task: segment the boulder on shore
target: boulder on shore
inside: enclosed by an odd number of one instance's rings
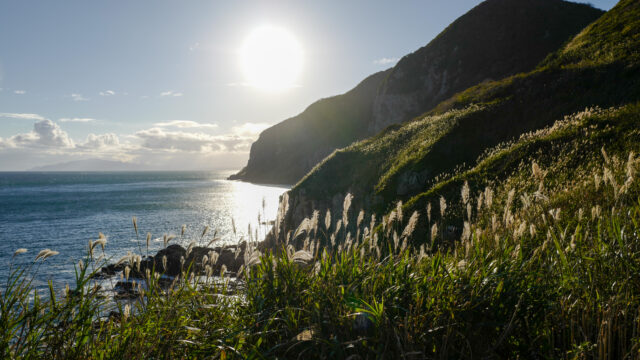
[[[173,244],[157,252],[155,256],[148,256],[141,260],[139,268],[127,262],[118,264],[111,264],[103,266],[94,276],[94,278],[105,278],[113,276],[123,271],[126,266],[131,267],[129,277],[134,278],[145,278],[147,270],[173,277],[180,275],[183,270],[189,269],[191,273],[200,274],[205,274],[206,265],[212,266],[213,274],[218,274],[224,264],[227,272],[236,273],[244,263],[244,255],[247,245],[245,241],[237,245],[232,245],[212,248],[206,247],[193,247],[189,253],[181,245]]]

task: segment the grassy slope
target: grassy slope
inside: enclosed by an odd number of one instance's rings
[[[364,199],[363,205],[378,211],[389,210],[398,199],[407,201],[435,185],[440,179],[448,177],[459,169],[472,167],[480,155],[489,148],[517,137],[523,133],[551,125],[555,121],[590,106],[608,107],[640,100],[640,69],[637,59],[637,50],[640,46],[637,35],[639,11],[637,2],[623,1],[608,13],[586,29],[557,54],[551,56],[533,72],[514,76],[500,81],[484,83],[471,88],[440,104],[436,109],[406,125],[393,127],[376,137],[337,151],[306,176],[292,191],[293,196],[300,193],[309,198],[320,199],[330,194],[350,192]],[[612,55],[598,62],[574,61],[573,66],[567,66],[568,55],[577,60],[584,53],[591,55],[588,45],[593,41],[601,51]],[[619,28],[627,29],[624,34],[617,33],[606,36],[600,33]]]
[[[428,204],[432,204],[434,214],[439,213],[439,198],[443,197],[448,200],[448,210],[442,222],[457,228],[456,237],[461,230],[466,210],[461,201],[461,189],[464,183],[468,183],[472,194],[477,194],[488,186],[498,186],[498,198],[505,198],[508,191],[515,188],[519,191],[535,191],[536,182],[531,180],[531,165],[534,161],[547,172],[545,183],[551,191],[558,191],[580,185],[577,181],[601,170],[600,165],[602,161],[601,149],[605,149],[610,155],[620,156],[640,150],[640,103],[634,103],[617,108],[605,109],[593,108],[571,115],[549,127],[523,135],[516,141],[503,144],[489,151],[477,165],[439,182],[427,191],[413,197],[404,205],[404,211],[408,213],[415,211],[425,212]],[[428,224],[423,223],[417,227],[419,234],[416,238],[428,239],[427,229]]]
[[[270,356],[294,356],[302,351],[312,357],[345,357],[352,354],[444,358],[618,358],[638,356],[638,334],[634,330],[639,324],[640,284],[637,280],[639,245],[637,229],[640,223],[639,184],[635,178],[640,161],[635,154],[640,148],[640,103],[620,108],[582,112],[493,153],[466,177],[484,179],[487,173],[503,173],[507,168],[510,177],[492,182],[493,200],[478,201],[476,183],[471,185],[471,217],[467,219],[457,196],[447,192],[449,205],[444,218],[440,218],[438,206],[434,206],[429,221],[423,214],[420,220],[436,226],[434,242],[418,243],[406,253],[393,234],[405,233],[411,204],[404,208],[404,220],[387,220],[378,233],[378,244],[371,248],[371,238],[345,254],[331,245],[327,248],[334,257],[321,262],[315,273],[297,269],[281,260],[274,266],[270,257],[248,283],[251,297],[261,300],[249,303],[246,313],[261,314],[260,336],[266,342],[262,348]],[[456,247],[440,246],[451,218],[463,218],[467,221],[469,232],[456,240]],[[352,244],[333,225],[315,236],[323,240],[325,232],[335,232],[348,249]],[[358,330],[356,317],[359,313],[371,320],[369,331]],[[462,181],[441,184],[459,195]],[[541,176],[532,174],[532,158],[539,162]],[[423,234],[413,232],[413,240],[425,240]],[[604,156],[600,149],[603,143],[610,150]],[[269,322],[276,313],[282,321]]]
[[[337,228],[338,214],[329,224],[307,229],[309,244],[301,257],[291,249],[277,256],[267,253],[244,276],[239,295],[230,286],[189,283],[179,278],[168,293],[158,286],[154,276],[149,276],[149,288],[130,311],[120,307],[109,317],[100,295],[87,279],[87,269],[99,269],[88,256],[73,288],[54,302],[38,298],[32,304],[29,274],[15,273],[0,294],[0,353],[3,358],[93,359],[118,358],[346,358],[353,354],[365,358],[539,358],[598,359],[638,358],[640,315],[640,183],[636,178],[640,170],[640,157],[627,151],[640,151],[640,103],[615,109],[591,110],[568,118],[549,129],[525,136],[522,140],[491,153],[468,179],[509,167],[511,176],[492,185],[494,197],[480,201],[474,183],[468,203],[474,211],[466,220],[469,231],[452,247],[439,245],[449,218],[440,219],[436,207],[428,221],[436,226],[435,240],[419,247],[405,244],[424,237],[411,231],[407,216],[385,221],[383,228],[373,239],[365,228],[372,226],[366,221],[357,227],[361,230],[356,238]],[[314,245],[333,234],[337,242],[317,251]],[[451,196],[447,213],[460,214]],[[541,171],[532,171],[531,157],[540,163]],[[309,265],[296,259],[309,255],[312,259]],[[599,145],[609,146],[606,154],[600,153]],[[354,222],[354,212],[345,216]]]
[[[560,76],[556,83],[550,86],[545,79],[541,90],[553,95],[553,102],[545,98],[543,104],[527,101],[523,104],[537,110],[529,112],[535,117],[551,114],[557,118],[567,114],[568,109],[579,109],[590,106],[611,106],[632,103],[609,114],[582,122],[560,133],[554,132],[544,139],[529,140],[525,138],[513,144],[509,150],[484,160],[471,169],[437,184],[429,190],[411,198],[407,204],[410,209],[417,209],[441,194],[453,195],[457,186],[467,179],[478,188],[494,180],[502,180],[514,175],[517,166],[536,160],[550,165],[556,162],[567,161],[559,166],[558,176],[569,176],[571,172],[591,166],[591,159],[583,157],[581,153],[590,154],[597,152],[597,146],[626,150],[638,143],[638,127],[640,123],[640,108],[633,102],[640,99],[640,3],[633,1],[621,1],[614,9],[586,28],[560,51],[551,55],[531,74],[513,77],[500,82],[477,86],[440,105],[433,113],[444,112],[451,108],[463,107],[470,103],[514,102],[509,97],[523,88],[532,93],[531,87],[549,74]]]

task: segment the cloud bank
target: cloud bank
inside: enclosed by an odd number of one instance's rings
[[[43,119],[35,121],[32,132],[27,133],[17,134],[5,140],[0,139],[0,146],[6,148],[19,148],[17,147],[28,148],[39,147],[56,149],[61,148],[74,148],[74,143],[66,132],[65,132],[55,123],[48,119]]]
[[[97,121],[95,119],[91,118],[60,118],[59,121],[62,122],[67,122],[84,123]]]
[[[170,120],[170,121],[154,123],[154,127],[164,127],[187,128],[201,128],[206,129],[204,128],[214,129],[218,127],[218,124],[203,123],[199,123],[194,121],[186,120]]]
[[[11,118],[15,119],[34,120],[44,120],[44,117],[41,116],[37,114],[27,113],[0,113],[0,118]]]
[[[270,125],[264,123],[242,123],[222,131],[217,124],[196,122],[191,120],[173,120],[156,122],[150,127],[127,134],[104,133],[100,134],[90,133],[83,139],[73,139],[60,125],[72,123],[92,123],[94,118],[61,118],[56,122],[37,114],[23,113],[0,113],[0,118],[7,118],[33,121],[32,131],[17,134],[4,138],[0,138],[0,170],[20,170],[72,160],[91,158],[97,158],[106,160],[129,161],[148,165],[152,168],[181,170],[224,167],[229,168],[239,168],[246,162],[251,145],[257,138],[260,132]]]
[[[166,91],[165,92],[161,92],[159,95],[162,97],[179,97],[183,96],[183,94],[182,92]]]

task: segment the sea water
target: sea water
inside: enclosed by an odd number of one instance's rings
[[[264,186],[225,180],[230,172],[207,172],[0,172],[0,284],[5,283],[10,266],[29,266],[39,251],[46,248],[56,251],[60,254],[38,262],[30,271],[35,274],[34,286],[42,288],[51,280],[57,289],[69,283],[73,288],[74,276],[74,265],[87,254],[88,241],[97,239],[100,231],[108,238],[104,253],[111,263],[130,252],[146,255],[146,233],[152,233],[149,254],[153,255],[164,246],[164,234],[177,236],[168,244],[179,244],[185,247],[192,241],[205,244],[218,237],[216,244],[235,243],[249,238],[248,232],[250,223],[252,236],[264,237],[269,228],[268,221],[275,219],[279,197],[288,188],[272,186]],[[25,247],[29,252],[13,257],[14,250]],[[138,232],[137,237],[132,222],[133,215],[137,218]],[[182,224],[186,225],[186,232],[181,236]],[[210,229],[202,236],[206,225]],[[98,249],[96,255],[103,251]]]

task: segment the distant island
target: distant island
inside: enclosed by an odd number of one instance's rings
[[[50,165],[40,166],[29,169],[29,171],[40,171],[44,172],[67,171],[141,171],[150,170],[150,168],[142,164],[109,160],[97,159],[83,159],[85,160],[80,160],[58,163]]]

